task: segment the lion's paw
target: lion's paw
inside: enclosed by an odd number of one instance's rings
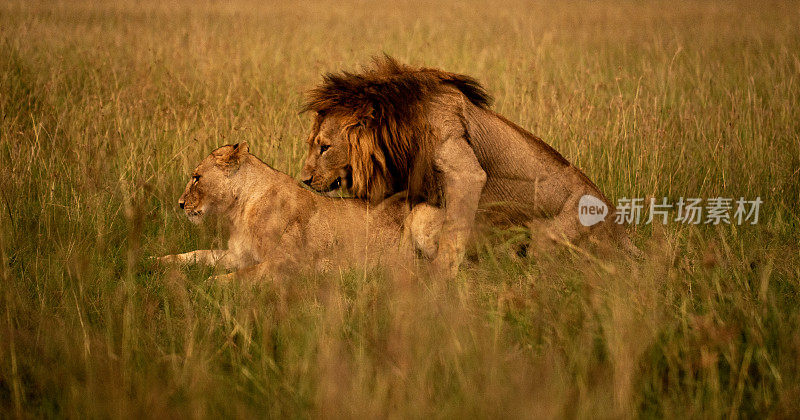
[[[433,273],[437,276],[447,278],[455,278],[458,272],[459,264],[457,259],[452,257],[439,255],[433,260],[432,265]]]

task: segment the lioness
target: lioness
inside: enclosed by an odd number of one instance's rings
[[[610,236],[630,252],[638,253],[619,224],[613,224],[615,208],[585,175],[546,143],[490,109],[491,98],[480,84],[470,77],[428,68],[411,68],[386,57],[375,61],[374,67],[359,73],[327,74],[322,84],[310,92],[304,110],[316,112],[302,175],[303,182],[320,192],[343,188],[355,196],[375,203],[400,191],[407,191],[411,200],[443,208],[445,215],[434,264],[446,274],[454,275],[463,258],[465,246],[478,214],[481,221],[494,225],[521,225],[530,227],[535,248],[554,241],[573,241],[591,234]],[[609,207],[609,215],[604,222],[588,227],[579,224],[578,203],[583,195],[595,196]]]
[[[325,269],[336,263],[365,264],[373,265],[390,251],[398,248],[403,223],[406,218],[406,236],[411,245],[424,254],[431,254],[436,248],[436,232],[441,221],[438,210],[432,207],[416,209],[410,215],[404,194],[392,197],[375,206],[360,200],[324,197],[299,186],[294,179],[272,168],[249,153],[247,142],[217,148],[196,167],[178,203],[192,223],[200,223],[207,215],[217,215],[229,226],[228,250],[200,250],[157,258],[162,263],[198,263],[221,266],[238,271],[217,278],[227,279],[233,276],[258,276],[277,273],[286,269]]]

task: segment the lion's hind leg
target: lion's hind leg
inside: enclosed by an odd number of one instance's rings
[[[580,198],[584,195],[583,190],[579,193],[573,193],[565,202],[560,212],[551,218],[536,218],[528,223],[531,233],[531,241],[527,252],[537,256],[557,254],[566,248],[575,249],[580,241],[589,235],[593,229],[580,223],[578,215]]]
[[[577,250],[584,255],[587,251],[596,252],[613,252],[620,249],[635,258],[641,258],[642,252],[633,245],[623,226],[615,223],[613,211],[609,211],[604,218],[588,226],[583,224],[579,215],[580,210],[579,205],[581,197],[585,195],[594,195],[592,191],[582,191],[571,195],[565,203],[560,213],[551,218],[534,220],[528,224],[531,229],[531,243],[529,248],[534,254],[553,253],[560,252],[552,248]]]

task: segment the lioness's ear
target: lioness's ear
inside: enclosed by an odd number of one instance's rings
[[[245,156],[250,153],[249,152],[249,146],[247,142],[242,142],[232,146],[234,147],[234,151],[241,157]]]
[[[215,153],[216,161],[217,165],[221,167],[230,173],[231,173],[238,169],[243,160],[249,153],[249,145],[245,142],[240,143],[218,149],[220,153]]]

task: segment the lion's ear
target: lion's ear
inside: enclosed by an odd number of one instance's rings
[[[366,128],[374,126],[374,119],[375,121],[374,111],[371,107],[360,111],[359,113],[355,115],[355,122],[351,127],[358,128]]]

